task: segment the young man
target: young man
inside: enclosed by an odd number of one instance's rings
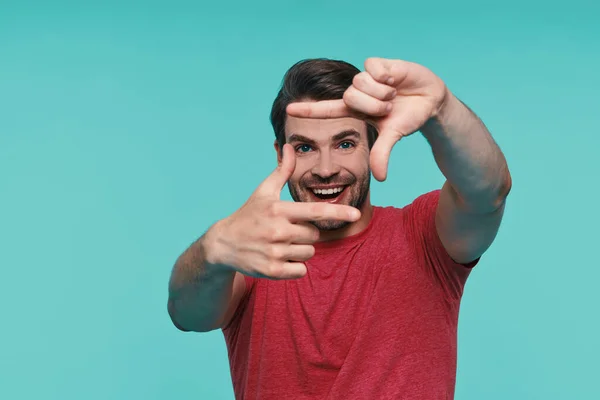
[[[458,314],[460,302],[467,276],[496,237],[512,182],[504,156],[481,121],[427,68],[407,61],[369,58],[363,72],[343,61],[316,59],[299,62],[288,71],[271,112],[278,166],[237,212],[215,224],[179,257],[172,272],[168,309],[173,322],[180,330],[202,332],[222,328],[227,344],[236,399],[453,399],[455,389]],[[439,168],[447,179],[442,188],[419,196],[403,208],[372,206],[369,195],[370,175],[385,181],[390,150],[399,139],[419,131],[427,138]],[[280,201],[280,193],[287,182],[293,202]]]

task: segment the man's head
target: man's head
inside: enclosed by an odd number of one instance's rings
[[[354,76],[360,72],[356,67],[343,61],[323,59],[311,59],[299,62],[290,68],[285,75],[282,86],[273,104],[270,119],[276,135],[275,147],[280,158],[283,144],[288,143],[294,147],[296,158],[296,168],[288,183],[291,196],[296,201],[326,201],[351,205],[362,210],[369,196],[370,179],[369,152],[377,136],[377,131],[373,126],[361,120],[352,118],[326,119],[302,119],[286,115],[286,106],[293,102],[330,100],[341,99],[345,91],[352,83]],[[348,223],[333,221],[313,222],[321,230],[333,230],[342,228]]]

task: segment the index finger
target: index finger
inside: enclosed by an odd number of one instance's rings
[[[319,119],[336,118],[351,117],[355,115],[352,110],[348,108],[343,99],[339,99],[335,100],[326,100],[314,102],[298,102],[289,104],[286,110],[288,115],[301,118],[312,118]]]
[[[332,220],[353,222],[359,219],[361,215],[360,211],[356,208],[351,206],[345,205],[316,202],[280,202],[278,211],[292,222],[304,222],[313,221]]]

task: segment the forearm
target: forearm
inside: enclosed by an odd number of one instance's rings
[[[180,329],[200,332],[214,329],[218,326],[226,311],[232,294],[235,271],[225,266],[211,263],[207,254],[210,244],[207,238],[207,233],[190,246],[178,259],[174,265],[169,285],[168,311],[174,324]]]
[[[481,120],[465,105],[449,92],[447,99],[439,113],[424,125],[421,131],[430,144],[437,164],[441,171],[464,205],[476,212],[490,212],[501,206],[510,189],[511,183],[510,175],[504,155]]]

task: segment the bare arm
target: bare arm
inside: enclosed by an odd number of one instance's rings
[[[287,108],[287,114],[303,118],[341,118],[345,117],[362,118],[375,125],[379,133],[378,137],[371,150],[370,163],[374,178],[382,181],[386,179],[389,156],[393,146],[402,138],[419,131],[425,136],[432,148],[436,162],[447,180],[442,190],[436,214],[436,229],[445,249],[456,262],[468,263],[480,257],[495,238],[503,215],[505,201],[512,184],[505,158],[480,119],[448,91],[443,81],[427,68],[411,62],[381,58],[370,58],[365,61],[365,71],[356,75],[351,86],[345,91],[343,99],[292,103]]]
[[[243,275],[237,272],[233,268],[219,264],[212,258],[211,250],[215,250],[215,243],[212,239],[213,227],[208,232],[190,246],[177,260],[173,268],[169,285],[168,311],[174,326],[183,331],[205,332],[220,328],[226,325],[233,315],[245,290],[245,283]]]
[[[336,220],[353,222],[360,218],[360,211],[350,206],[321,203],[300,203],[280,201],[280,192],[295,169],[295,155],[293,147],[287,144],[283,147],[284,157],[276,169],[257,189],[241,208],[230,216],[216,223],[198,240],[187,249],[176,261],[169,284],[168,312],[175,326],[184,331],[205,332],[226,326],[233,316],[246,289],[244,275],[261,278],[276,279],[299,279],[307,273],[305,262],[315,254],[313,245],[319,238],[318,228],[304,222],[319,220]]]
[[[451,257],[457,262],[468,263],[480,257],[490,246],[497,234],[504,212],[505,201],[510,191],[512,183],[511,178],[505,157],[480,119],[464,104],[448,92],[447,98],[439,113],[422,127],[421,131],[431,146],[436,162],[447,180],[442,189],[436,215],[436,227],[441,240]]]

